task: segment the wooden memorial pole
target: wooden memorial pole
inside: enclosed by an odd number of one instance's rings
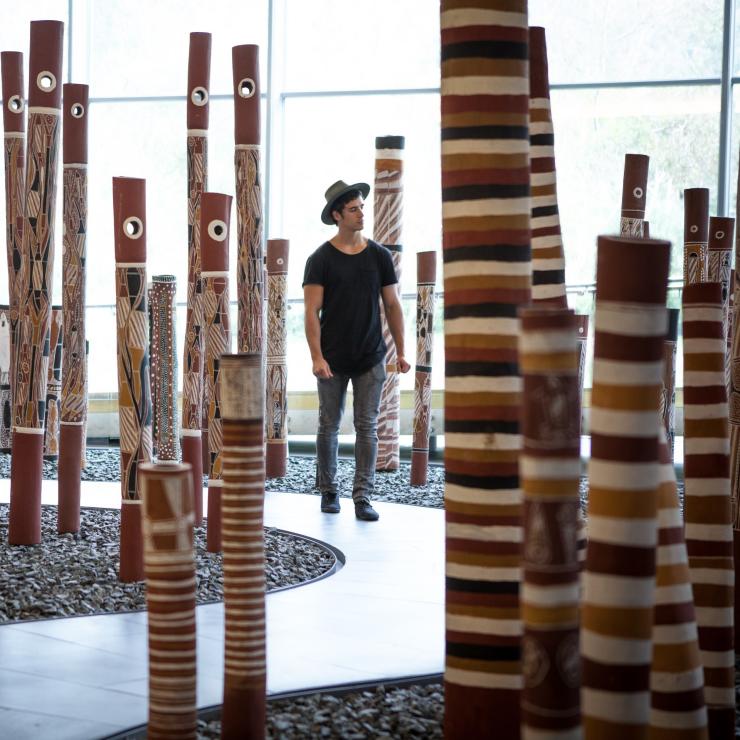
[[[222,421],[219,378],[221,356],[230,352],[231,342],[229,300],[229,228],[232,197],[224,194],[204,192],[201,199],[201,254],[205,339],[205,380],[209,401],[209,427],[208,442],[209,446],[207,548],[209,552],[220,552],[222,548],[222,516],[221,512],[222,476]]]
[[[196,526],[200,526],[203,516],[202,483],[204,451],[207,455],[206,427],[201,432],[205,409],[203,358],[204,351],[203,302],[201,272],[200,227],[200,205],[202,193],[207,190],[208,158],[209,96],[211,33],[190,33],[188,67],[187,133],[188,219],[188,277],[186,323],[184,349],[181,435],[182,461],[191,465]]]
[[[58,474],[58,529],[59,533],[79,531],[80,483],[88,405],[87,382],[85,303],[86,289],[86,254],[88,219],[88,131],[89,89],[87,85],[64,84],[63,139],[63,215],[64,223],[63,246],[63,326],[61,410]]]
[[[152,415],[149,374],[146,257],[146,212],[145,179],[117,177],[113,179],[113,202],[116,269],[116,300],[119,422],[120,427],[121,483],[122,497],[120,543],[120,580],[125,582],[138,581],[144,579],[139,466],[152,460]]]
[[[620,235],[625,237],[640,238],[648,238],[644,231],[644,222],[649,165],[649,157],[644,154],[625,154],[620,224]]]
[[[288,239],[272,239],[267,241],[267,298],[266,389],[266,406],[265,410],[266,430],[266,478],[282,477],[286,475],[288,452],[287,427],[287,329],[286,325],[287,309],[287,282],[289,247]]]
[[[24,274],[24,284],[18,288],[19,310],[17,337],[16,377],[13,386],[14,411],[11,468],[11,485],[8,542],[13,545],[39,544],[41,540],[41,494],[45,404],[49,353],[49,334],[53,278],[57,164],[61,113],[63,34],[63,23],[56,21],[31,21],[29,107],[22,241],[22,262],[30,267]]]

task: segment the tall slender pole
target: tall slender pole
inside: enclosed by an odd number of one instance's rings
[[[207,188],[208,164],[209,89],[210,73],[211,33],[191,33],[188,62],[187,138],[188,210],[188,278],[186,324],[184,347],[181,440],[183,462],[190,464],[193,482],[195,517],[196,525],[200,525],[203,517],[202,486],[204,441],[202,427],[204,401],[203,384],[203,363],[204,343],[200,240],[200,207],[201,195]]]
[[[235,119],[235,160],[237,235],[237,289],[238,311],[237,348],[239,352],[264,352],[264,262],[262,208],[262,182],[260,149],[261,137],[259,49],[256,45],[241,45],[232,48],[232,64]]]
[[[647,236],[644,232],[646,200],[649,168],[649,157],[641,154],[625,154],[620,223],[620,235],[625,237],[642,238]]]
[[[31,25],[29,107],[22,243],[23,260],[30,268],[23,273],[25,283],[19,287],[19,311],[16,374],[14,386],[14,424],[12,446],[10,510],[8,536],[9,544],[38,544],[41,540],[41,497],[43,434],[49,352],[49,333],[53,276],[57,178],[57,158],[60,130],[62,79],[63,23],[56,21],[32,21]]]
[[[716,281],[686,285],[683,292],[684,422],[685,532],[704,672],[704,682],[711,740],[733,736],[735,723],[734,586],[735,582],[728,446],[728,412],[724,363],[726,347],[723,324],[722,285]]]
[[[684,190],[684,281],[686,285],[697,282],[705,282],[707,278],[708,264],[709,210],[709,191],[705,188],[692,188]]]
[[[205,340],[205,379],[209,402],[209,426],[208,443],[209,447],[207,548],[209,552],[220,552],[222,548],[222,516],[221,512],[222,474],[222,429],[223,419],[220,406],[221,386],[219,380],[221,355],[230,353],[231,343],[229,298],[229,229],[232,198],[228,195],[206,192],[201,197],[201,257],[203,289]]]
[[[142,522],[147,603],[149,690],[149,712],[147,736],[153,740],[195,740],[197,733],[196,677],[196,577],[193,540],[194,515],[191,471],[187,464],[154,465],[148,462],[141,465]]]
[[[11,410],[7,415],[4,408],[0,425],[3,439],[0,446],[9,451],[12,432],[12,400],[16,369],[15,364],[19,310],[19,291],[28,281],[23,276],[23,271],[29,268],[24,254],[22,240],[25,188],[25,103],[22,52],[0,52],[0,71],[2,78],[3,119],[4,131],[4,162],[6,217],[6,243],[8,267],[9,315],[10,340],[9,377]]]
[[[656,565],[658,490],[660,481],[658,397],[661,383],[670,243],[665,241],[598,236],[593,386],[591,408],[591,455],[589,466],[588,539],[581,612],[582,715],[585,740],[622,737],[647,740],[649,733],[653,610],[656,593]]]
[[[565,270],[565,258],[562,240],[557,195],[554,137],[550,100],[549,75],[545,29],[540,27],[529,27],[530,90],[529,113],[531,205],[532,251],[532,303],[537,304],[548,304],[567,309]],[[525,178],[520,175],[520,185]]]
[[[376,138],[375,176],[374,187],[374,239],[390,250],[399,287],[402,273],[402,259],[403,171],[403,153],[405,142],[404,136],[384,136]],[[397,353],[381,301],[382,335],[387,348],[385,357],[386,377],[382,390],[377,424],[378,444],[376,470],[390,471],[399,469],[400,399],[400,381],[397,366]]]
[[[262,359],[259,353],[222,356],[219,382],[223,428],[223,536],[225,640],[222,736],[225,740],[261,740],[265,735],[266,693],[266,631],[264,530],[263,526],[265,463],[263,440],[265,403]]]
[[[435,296],[436,270],[436,251],[417,252],[417,302],[416,351],[414,410],[412,450],[410,480],[411,485],[426,485],[428,469],[432,387],[431,382]]]
[[[64,171],[63,175],[64,221],[63,248],[63,322],[61,411],[58,474],[58,529],[59,533],[79,531],[80,483],[88,405],[87,380],[85,304],[86,288],[86,257],[88,218],[88,182],[87,173],[88,151],[89,90],[87,85],[64,85],[63,152]]]
[[[146,258],[146,201],[144,180],[132,178],[113,178],[113,211],[116,269],[116,301],[119,421],[120,428],[121,487],[122,497],[120,542],[120,580],[125,582],[138,581],[144,579],[139,466],[152,460],[152,415],[149,372]]]
[[[268,299],[267,310],[266,381],[265,413],[266,425],[266,478],[282,477],[286,474],[288,451],[287,426],[287,364],[286,360],[287,344],[287,282],[289,247],[288,239],[270,239],[267,244]]]
[[[473,1],[443,0],[441,8],[441,131],[446,383],[445,388],[446,627],[445,734],[448,739],[487,737],[494,730],[505,738],[518,738],[520,725],[521,657],[520,572],[522,497],[519,478],[521,379],[517,360],[518,308],[530,302],[532,269],[530,244],[528,23],[526,0],[505,0],[489,11]]]

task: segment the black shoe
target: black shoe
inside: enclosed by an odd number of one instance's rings
[[[374,509],[367,498],[363,497],[354,501],[356,518],[365,521],[376,521],[379,519],[379,515]]]
[[[333,493],[329,492],[321,494],[321,511],[325,513],[339,513],[340,511],[339,493]]]

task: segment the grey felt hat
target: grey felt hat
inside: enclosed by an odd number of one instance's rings
[[[347,193],[353,191],[360,191],[364,199],[367,198],[371,187],[366,183],[362,182],[349,185],[340,179],[330,186],[325,192],[326,204],[321,215],[321,219],[324,224],[331,225],[335,225],[331,216],[332,208],[338,199]]]

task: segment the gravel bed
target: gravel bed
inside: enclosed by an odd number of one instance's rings
[[[314,694],[303,697],[268,701],[267,707],[267,727],[266,738],[278,740],[304,740],[308,738],[320,738],[328,740],[363,740],[370,737],[379,740],[392,740],[410,738],[423,738],[431,740],[443,737],[442,727],[444,707],[443,686],[438,683],[433,684],[399,687],[378,686],[375,690],[360,691],[334,696],[330,694]],[[220,737],[221,723],[219,718],[208,721],[198,720],[198,740],[210,740]]]
[[[70,534],[58,535],[56,531],[56,506],[42,506],[42,544],[38,546],[7,546],[8,505],[0,505],[0,622],[142,610],[145,606],[145,586],[143,582],[127,584],[118,582],[119,510],[99,509],[82,509],[81,528],[78,538]],[[296,585],[325,574],[335,565],[335,557],[331,550],[312,541],[271,528],[265,529],[267,591]],[[195,529],[197,592],[197,603],[220,602],[223,598],[222,555],[206,552],[204,526]]]

